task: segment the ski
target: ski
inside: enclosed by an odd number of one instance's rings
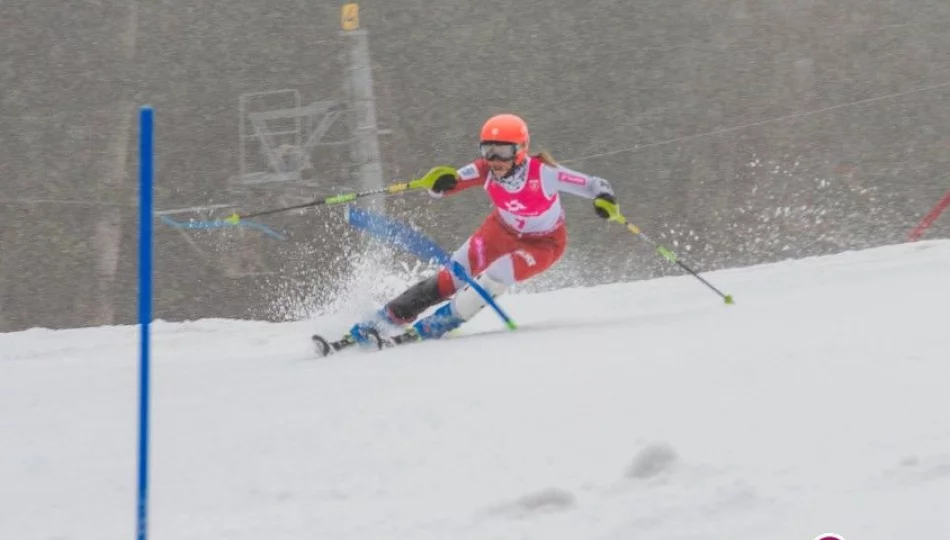
[[[383,338],[377,331],[373,330],[368,331],[371,343],[370,346],[363,347],[363,349],[376,351],[409,343],[420,341],[421,337],[412,327],[402,333]],[[321,357],[325,357],[351,348],[359,343],[350,333],[340,339],[335,341],[330,341],[315,333],[311,338],[315,346],[317,355]]]
[[[390,337],[386,339],[387,346],[396,346],[423,340],[418,332],[413,328],[410,329],[402,333]]]
[[[318,334],[313,334],[311,338],[316,350],[315,351],[319,357],[325,357],[343,351],[359,343],[349,334],[336,341],[330,341]],[[378,338],[378,333],[376,337]]]

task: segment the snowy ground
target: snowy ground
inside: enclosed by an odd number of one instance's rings
[[[851,539],[950,538],[950,306],[950,241],[933,241],[708,274],[738,302],[728,307],[690,277],[507,297],[502,303],[524,328],[508,334],[486,310],[467,331],[491,333],[370,354],[353,353],[322,360],[311,357],[307,335],[318,327],[332,335],[351,321],[339,319],[279,324],[207,320],[184,324],[157,323],[154,331],[151,537],[176,540],[391,539],[686,540],[809,540],[826,531]],[[114,327],[63,331],[36,330],[0,335],[0,538],[7,540],[102,540],[134,537],[137,407],[136,327]]]

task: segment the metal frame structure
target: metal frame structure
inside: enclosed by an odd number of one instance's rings
[[[239,159],[239,173],[235,183],[245,186],[251,186],[279,182],[314,186],[313,182],[303,180],[303,171],[314,168],[309,156],[316,146],[346,146],[352,143],[351,139],[336,141],[324,140],[338,118],[348,111],[343,100],[321,100],[302,107],[300,93],[297,89],[283,89],[242,94],[239,99],[240,126],[239,131],[240,154]]]

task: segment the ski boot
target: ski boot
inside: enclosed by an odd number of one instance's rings
[[[368,320],[360,322],[352,326],[348,334],[360,347],[382,349],[384,342],[382,335],[401,330],[399,323],[386,308],[381,308]]]
[[[430,315],[416,322],[412,328],[420,340],[436,339],[440,338],[449,332],[459,327],[465,320],[454,313],[451,301],[443,305]]]
[[[384,308],[379,310],[369,319],[356,324],[340,339],[336,341],[330,341],[317,334],[311,336],[314,345],[318,356],[324,357],[334,352],[338,352],[356,345],[362,348],[380,350],[386,344],[386,340],[382,337],[382,333],[393,328],[398,328],[398,323],[389,315],[387,310]]]

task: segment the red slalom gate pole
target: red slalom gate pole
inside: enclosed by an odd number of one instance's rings
[[[910,233],[907,239],[909,241],[917,241],[923,234],[936,220],[946,208],[950,207],[950,191],[948,191],[942,198]]]

